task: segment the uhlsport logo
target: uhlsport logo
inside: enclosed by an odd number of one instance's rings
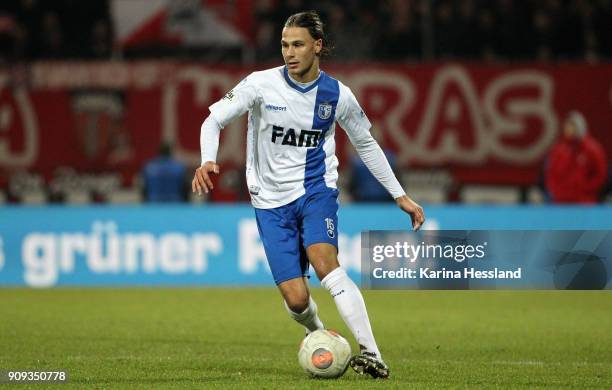
[[[320,103],[319,106],[318,111],[318,115],[320,119],[325,120],[330,118],[332,112],[332,108],[331,104],[327,103]]]
[[[283,111],[287,111],[287,107],[285,106],[281,106],[270,104],[266,104],[265,107],[266,110],[276,112]]]
[[[334,238],[335,236],[335,227],[334,222],[332,218],[326,218],[325,221],[326,223],[327,233],[330,238]]]

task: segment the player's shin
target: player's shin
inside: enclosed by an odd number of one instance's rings
[[[367,351],[376,354],[377,359],[382,359],[373,335],[366,308],[362,295],[355,283],[351,280],[343,269],[339,267],[328,274],[321,282],[322,286],[330,292],[335,302],[341,316],[353,334],[359,345]]]
[[[294,312],[290,309],[284,300],[285,307],[290,315],[295,321],[299,323],[305,327],[308,333],[318,329],[324,329],[323,323],[321,321],[318,316],[318,308],[314,300],[309,296],[309,305],[302,313],[298,313]]]

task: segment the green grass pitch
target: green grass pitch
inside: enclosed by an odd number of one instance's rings
[[[376,388],[500,388],[612,388],[612,292],[548,291],[365,291],[364,295],[378,343],[391,369],[391,377],[385,381],[359,377],[350,370],[339,380],[317,380],[308,378],[297,364],[297,347],[303,335],[303,329],[289,319],[275,288],[209,289],[164,288],[160,289],[58,289],[48,290],[0,289],[0,369],[38,370],[64,369],[69,372],[69,385],[46,385],[52,388],[252,388],[256,389],[317,388],[371,389]],[[314,288],[313,294],[318,302],[321,316],[327,327],[337,329],[355,344],[326,291]],[[20,389],[45,387],[39,384],[19,385]]]

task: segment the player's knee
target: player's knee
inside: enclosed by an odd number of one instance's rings
[[[326,259],[334,258],[337,256],[337,252],[336,248],[332,245],[324,243],[314,244],[307,248],[307,254],[309,258]]]
[[[313,256],[310,261],[318,277],[320,281],[331,272],[335,269],[339,267],[339,263],[335,254],[331,255],[326,253],[327,254],[321,254],[321,256]]]
[[[307,247],[307,254],[310,262],[317,273],[317,276],[322,276],[319,274],[326,274],[339,266],[337,258],[337,251],[334,246],[326,244],[317,244]]]

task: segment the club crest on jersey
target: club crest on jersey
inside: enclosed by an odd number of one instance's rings
[[[320,103],[318,109],[318,117],[323,120],[326,120],[330,118],[332,111],[332,105],[328,103]]]

